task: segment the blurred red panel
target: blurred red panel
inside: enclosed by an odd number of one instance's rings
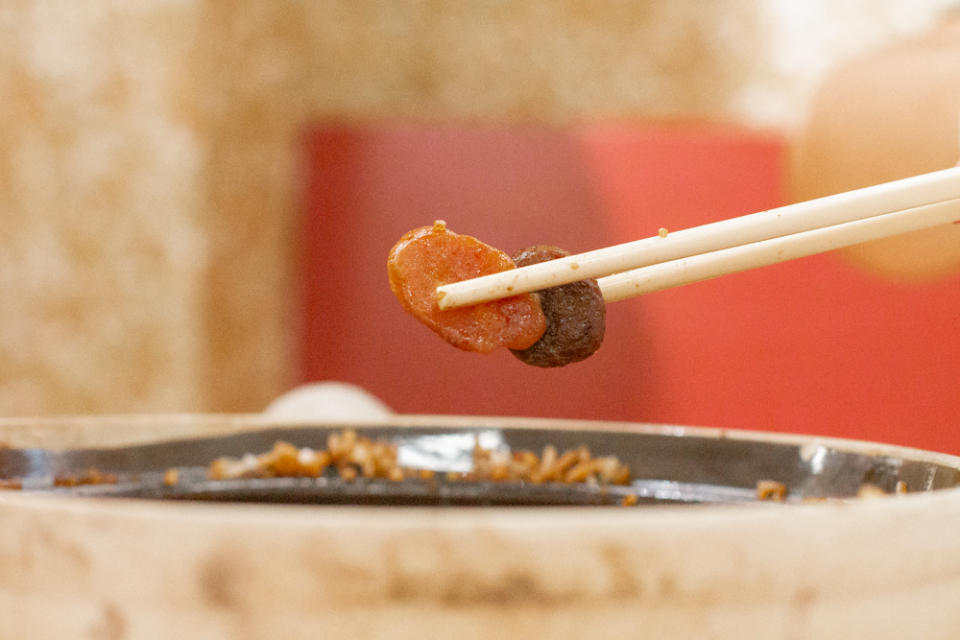
[[[767,135],[725,128],[690,125],[610,125],[561,130],[542,127],[402,124],[361,127],[318,124],[308,137],[303,256],[302,379],[334,379],[360,384],[400,412],[538,416],[650,421],[812,433],[886,441],[960,453],[956,398],[960,380],[960,340],[950,322],[960,306],[960,289],[955,279],[922,287],[887,284],[852,269],[834,256],[819,256],[611,304],[605,346],[588,361],[557,370],[541,370],[524,365],[505,352],[484,356],[456,351],[404,313],[388,289],[385,262],[390,246],[407,230],[443,218],[454,231],[474,235],[509,252],[532,243],[553,243],[578,252],[652,235],[662,226],[674,230],[777,206],[783,191],[783,142]]]

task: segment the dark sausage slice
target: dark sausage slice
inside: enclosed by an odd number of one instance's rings
[[[605,305],[597,280],[589,279],[538,291],[541,307],[547,319],[547,330],[536,343],[525,349],[511,349],[515,356],[527,364],[540,367],[557,367],[580,361],[592,355],[602,344],[605,328]],[[518,268],[566,256],[569,252],[554,246],[539,245],[525,248],[512,257]]]
[[[546,329],[546,320],[534,295],[526,294],[467,307],[445,310],[439,310],[434,292],[437,286],[515,268],[514,263],[507,254],[470,236],[457,234],[448,230],[443,222],[439,221],[432,226],[416,229],[405,234],[391,250],[388,259],[388,273],[391,288],[406,310],[454,346],[465,350],[486,353],[503,346],[513,349],[524,349],[536,343]]]

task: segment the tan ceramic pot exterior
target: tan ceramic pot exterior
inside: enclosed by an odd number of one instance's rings
[[[960,488],[894,498],[838,504],[569,509],[365,508],[201,504],[69,499],[0,491],[0,635],[1,639],[46,638],[445,638],[938,638],[960,638]],[[0,440],[12,446],[105,446],[291,424],[260,416],[184,416],[0,421]],[[960,469],[958,458],[865,444],[840,443],[846,449],[926,459]],[[610,425],[564,421],[483,419],[483,425],[595,428]],[[439,417],[393,417],[390,425],[477,425],[480,419]],[[783,436],[695,430],[721,437],[792,440]],[[676,428],[617,424],[629,430],[677,432]]]

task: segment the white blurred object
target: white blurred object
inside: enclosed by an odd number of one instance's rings
[[[347,383],[330,381],[306,384],[296,388],[275,399],[265,410],[266,415],[283,418],[302,419],[364,420],[382,418],[391,415],[392,411],[380,400],[362,388]]]

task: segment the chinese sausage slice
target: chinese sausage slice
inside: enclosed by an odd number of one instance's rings
[[[391,250],[388,259],[388,272],[391,288],[405,309],[451,344],[464,350],[487,353],[503,346],[513,349],[525,349],[536,343],[546,329],[546,319],[535,297],[527,294],[461,308],[442,310],[437,305],[435,290],[438,286],[515,268],[514,263],[507,254],[472,237],[451,232],[441,220],[431,226],[415,229],[405,234]]]
[[[601,290],[595,279],[588,279],[538,291],[537,295],[547,322],[547,330],[536,343],[525,349],[511,349],[512,353],[523,362],[537,367],[559,367],[586,359],[602,345],[605,329],[605,305]],[[524,249],[514,255],[513,259],[518,268],[570,255],[567,251],[555,246],[535,245]]]

